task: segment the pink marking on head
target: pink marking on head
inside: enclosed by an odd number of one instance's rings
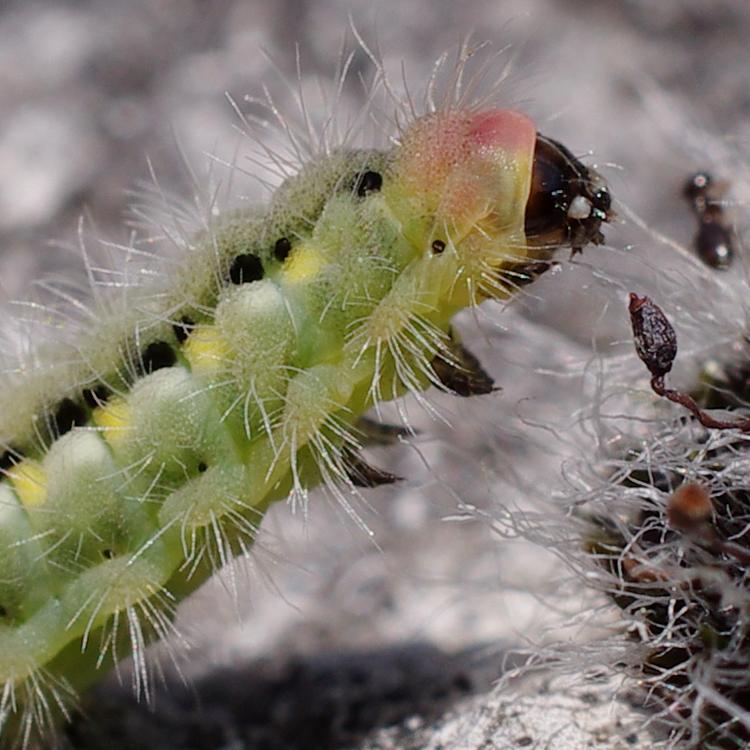
[[[403,135],[402,146],[400,176],[410,182],[414,180],[424,189],[438,189],[448,174],[464,167],[475,158],[484,159],[491,154],[504,154],[510,159],[519,156],[532,160],[536,142],[536,129],[532,121],[524,114],[511,110],[495,109],[476,113],[461,111],[430,114],[416,121]]]
[[[432,216],[436,224],[451,227],[456,235],[473,224],[479,217],[492,215],[495,223],[507,230],[523,226],[523,212],[528,197],[536,138],[536,128],[528,117],[516,111],[495,109],[481,112],[462,110],[432,113],[417,120],[403,133],[398,159],[391,174],[393,178],[391,191],[399,191],[393,202],[406,204],[411,215]]]
[[[533,153],[536,140],[536,129],[530,118],[520,112],[509,110],[496,109],[477,114],[472,119],[470,125],[470,136],[480,147],[492,149],[499,147],[513,151],[525,153]]]

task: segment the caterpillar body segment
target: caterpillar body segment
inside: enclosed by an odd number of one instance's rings
[[[55,355],[40,351],[36,359],[50,364],[19,391],[11,382],[2,394],[0,431],[5,447],[0,485],[0,711],[3,741],[30,741],[33,724],[45,728],[56,714],[65,713],[75,689],[83,688],[104,670],[105,657],[134,653],[139,690],[148,695],[143,647],[168,632],[176,603],[222,565],[250,548],[266,507],[281,498],[303,503],[310,487],[328,485],[349,511],[353,488],[391,483],[398,477],[367,465],[358,454],[366,440],[399,437],[401,428],[377,430],[362,415],[380,402],[435,385],[464,396],[491,392],[494,382],[450,331],[455,312],[486,299],[509,297],[537,265],[546,268],[554,248],[602,241],[599,225],[611,217],[600,179],[548,139],[541,139],[529,118],[509,110],[448,109],[429,113],[405,128],[390,151],[335,150],[309,163],[279,187],[266,209],[233,212],[196,235],[182,265],[148,295],[136,296],[106,326],[93,323],[90,336]]]

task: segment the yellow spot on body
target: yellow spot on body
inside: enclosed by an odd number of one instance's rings
[[[113,448],[124,439],[131,424],[131,416],[130,409],[126,401],[120,398],[111,398],[106,404],[93,410],[92,417],[94,424],[102,429],[103,437]]]
[[[47,479],[45,471],[39,463],[31,460],[24,460],[7,473],[21,502],[28,507],[38,506],[44,503],[47,497]]]
[[[191,333],[184,345],[183,352],[191,367],[192,373],[209,375],[225,369],[232,356],[232,349],[215,326],[197,326]]]
[[[320,271],[324,262],[322,255],[319,250],[307,245],[299,245],[293,252],[286,262],[283,271],[283,278],[288,281],[295,282],[303,282],[315,277]]]

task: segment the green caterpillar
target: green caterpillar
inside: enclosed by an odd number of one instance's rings
[[[6,383],[0,395],[0,469],[0,721],[3,743],[30,743],[67,712],[77,693],[104,673],[108,662],[133,653],[138,691],[149,693],[143,650],[150,641],[169,635],[174,607],[218,568],[249,549],[267,506],[281,498],[304,503],[308,490],[323,483],[354,517],[350,500],[357,487],[395,481],[395,477],[367,465],[359,455],[368,430],[362,416],[376,404],[435,385],[464,396],[491,391],[492,381],[452,334],[450,322],[457,311],[488,299],[505,298],[548,268],[554,249],[603,242],[599,224],[611,219],[610,196],[601,179],[556,142],[539,135],[530,119],[516,111],[464,106],[437,107],[400,130],[389,150],[333,150],[306,163],[276,190],[267,208],[225,214],[192,238],[179,266],[168,278],[128,295],[123,306],[102,306],[86,334],[72,344],[38,349],[28,369]]]

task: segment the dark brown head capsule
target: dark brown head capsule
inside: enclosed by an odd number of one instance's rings
[[[538,134],[535,148],[530,195],[527,204],[525,218],[525,231],[528,242],[532,245],[551,249],[567,245],[576,253],[589,243],[598,245],[604,242],[601,225],[612,220],[615,215],[611,207],[611,195],[604,181],[596,171],[583,165],[569,150],[557,141]]]
[[[724,182],[716,182],[708,172],[702,171],[694,174],[686,182],[683,188],[683,194],[688,201],[698,222],[698,227],[693,243],[698,256],[707,265],[716,269],[727,269],[731,263],[734,255],[734,230],[721,202],[729,186]]]

